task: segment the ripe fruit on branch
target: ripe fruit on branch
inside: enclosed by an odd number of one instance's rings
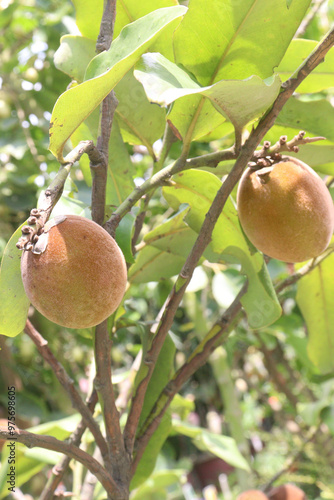
[[[269,167],[257,170],[249,168],[245,171],[240,181],[237,194],[237,203],[240,222],[249,240],[261,251],[271,257],[287,262],[301,262],[320,255],[327,247],[333,234],[334,224],[334,211],[333,202],[328,190],[321,178],[306,164],[292,157],[285,157],[279,162]]]
[[[294,485],[290,484],[285,484],[272,489],[268,494],[270,500],[306,500],[306,495],[301,489]]]
[[[100,226],[91,220],[80,216],[68,215],[50,220],[46,225],[42,234],[32,251],[24,251],[21,261],[21,271],[24,288],[32,304],[46,317],[59,325],[71,328],[86,328],[97,325],[113,313],[119,305],[125,292],[127,277],[126,264],[122,253],[114,239]]]
[[[258,490],[247,490],[239,495],[237,498],[237,500],[268,500],[268,498],[262,491]]]

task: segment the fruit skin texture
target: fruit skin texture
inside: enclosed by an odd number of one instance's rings
[[[268,500],[268,498],[262,491],[258,490],[247,490],[239,495],[237,498],[237,500]]]
[[[45,317],[58,324],[70,328],[86,328],[97,325],[113,313],[119,305],[124,295],[127,279],[126,263],[122,253],[114,239],[100,226],[94,222],[83,217],[72,215],[67,215],[65,220],[52,227],[48,232],[48,244],[45,251],[39,255],[35,254],[30,251],[24,251],[21,260],[21,272],[24,288],[31,302]]]
[[[334,224],[334,211],[333,202],[328,190],[321,178],[306,164],[294,158],[288,157],[268,168],[256,170],[249,168],[245,171],[240,181],[237,194],[237,204],[240,221],[244,231],[255,247],[270,257],[287,262],[302,262],[320,255],[327,247],[333,234]]]
[[[269,499],[272,500],[307,500],[305,493],[301,489],[294,485],[290,484],[285,484],[272,489],[269,493]]]

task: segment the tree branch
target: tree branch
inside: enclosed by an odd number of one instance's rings
[[[95,327],[94,347],[96,371],[94,384],[98,393],[104,419],[111,468],[110,472],[122,491],[122,496],[116,498],[126,498],[129,481],[129,458],[125,452],[124,443],[119,421],[119,416],[116,406],[112,383],[111,364],[111,343],[108,330],[108,319]],[[100,134],[97,141],[97,148],[100,154],[100,161],[95,163],[91,162],[91,170],[93,179],[92,190],[92,219],[100,225],[104,224],[106,195],[107,172],[109,157],[109,143],[114,115],[118,102],[113,91],[102,102],[100,114]],[[116,0],[104,0],[104,11],[100,27],[100,31],[96,46],[97,53],[109,49],[112,41],[116,10]]]
[[[75,387],[74,382],[69,376],[62,365],[55,357],[49,347],[47,340],[43,338],[41,334],[36,330],[29,320],[27,320],[24,330],[33,341],[44,360],[49,364],[61,385],[63,386],[69,396],[73,406],[82,416],[87,426],[93,435],[104,459],[108,461],[108,451],[106,442],[99,428],[92,415],[92,412],[84,402]]]
[[[112,344],[108,333],[108,320],[106,320],[95,328],[95,343],[94,347],[96,367],[96,374],[94,382],[95,387],[98,393],[105,423],[107,440],[112,468],[113,477],[117,480],[121,478],[129,464],[129,459],[125,452],[124,444],[119,421],[119,414],[116,407],[112,382],[111,365],[111,360],[110,353]]]
[[[118,487],[114,480],[106,471],[101,464],[87,453],[76,446],[72,443],[61,441],[51,436],[34,434],[28,431],[19,429],[9,431],[6,429],[0,428],[0,439],[8,440],[14,443],[18,442],[23,444],[29,448],[38,447],[50,450],[67,455],[69,458],[76,460],[89,469],[98,479],[102,484],[108,493],[113,494],[118,491]]]

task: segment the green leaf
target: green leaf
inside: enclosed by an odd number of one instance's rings
[[[141,56],[157,38],[162,31],[174,20],[184,15],[186,8],[182,6],[176,6],[155,11],[125,27],[119,36],[113,42],[109,50],[97,55],[88,66],[84,82],[64,92],[58,99],[53,109],[50,126],[50,151],[61,161],[63,160],[62,153],[65,143],[74,131],[102,101]]]
[[[230,437],[212,433],[203,428],[197,427],[181,421],[173,419],[173,430],[180,434],[190,437],[195,445],[202,451],[207,451],[224,460],[230,465],[249,471],[250,469],[248,464],[241,454],[236,444],[235,440]]]
[[[174,39],[176,62],[182,65],[194,75],[201,85],[210,85],[216,81],[224,79],[244,79],[256,74],[264,79],[272,75],[273,69],[278,66],[310,4],[310,0],[296,0],[290,10],[287,9],[285,0],[256,0],[223,0],[219,2],[204,3],[200,0],[192,0],[186,15],[176,31]],[[263,20],[259,30],[259,19]]]
[[[316,136],[322,136],[331,141],[334,142],[334,110],[330,102],[324,99],[306,102],[292,97],[288,101],[279,114],[276,120],[276,125],[286,126],[312,133]]]
[[[252,328],[260,328],[272,323],[278,319],[281,313],[281,309],[270,279],[263,257],[245,238],[240,225],[235,207],[230,198],[225,205],[224,209],[217,222],[212,234],[212,240],[209,248],[204,254],[210,260],[214,251],[216,260],[230,260],[242,263],[242,272],[247,274],[249,281],[248,290],[241,300],[247,314],[249,323]],[[189,170],[173,176],[174,186],[163,187],[163,194],[169,204],[176,211],[181,203],[186,203],[190,205],[191,209],[185,220],[194,231],[199,232],[202,226],[205,216],[208,211],[217,192],[221,186],[221,182],[214,174],[198,170]]]
[[[0,271],[0,334],[5,336],[14,337],[23,331],[26,321],[30,302],[25,293],[21,277],[20,264],[22,251],[16,248],[16,244],[21,234],[21,230],[23,223],[15,232],[9,241],[4,251]]]
[[[317,41],[300,39],[294,39],[291,43],[277,69],[277,71],[283,81],[287,80],[305,60],[310,54],[319,44]],[[314,93],[319,92],[325,89],[333,87],[334,69],[334,51],[332,48],[326,55],[324,61],[315,68],[298,87],[297,92],[300,93]]]
[[[334,371],[334,254],[332,254],[313,270],[302,278],[298,283],[297,294],[297,302],[306,322],[309,337],[308,344],[308,356],[317,368],[319,372],[323,374]]]
[[[134,264],[130,268],[128,274],[128,278],[131,283],[143,283],[153,281],[158,282],[162,280],[167,279],[178,274],[182,268],[185,260],[184,258],[150,246],[145,246],[140,252]]]
[[[121,136],[117,121],[115,120],[112,127],[109,143],[109,157],[107,178],[106,199],[106,204],[108,205],[119,206],[130,193],[134,190],[135,186],[133,180],[135,173],[135,168],[131,160],[125,144],[124,143]]]
[[[138,431],[139,430],[155,404],[157,399],[161,392],[172,376],[174,367],[175,347],[174,343],[169,335],[168,335],[162,348],[147,389],[144,404],[139,423]],[[158,428],[151,438],[140,461],[135,474],[131,482],[131,489],[136,488],[150,476],[154,468],[156,460],[162,446],[169,434],[171,427],[171,420],[170,411],[167,411],[164,415]],[[146,375],[147,371],[147,366],[143,363],[137,374],[135,385],[137,386]],[[144,351],[143,360],[145,355]]]
[[[138,0],[117,0],[117,14],[115,22],[114,31],[114,36],[117,37],[124,26],[142,17],[155,10],[162,8],[179,5],[178,4],[177,0],[141,0],[139,3]]]
[[[179,213],[145,235],[144,240],[147,245],[140,251],[135,263],[129,270],[129,280],[134,283],[140,283],[152,281],[158,281],[169,278],[178,274],[181,270],[187,256],[197,237],[196,233],[182,220],[190,208],[183,209]]]
[[[215,108],[232,122],[234,126],[240,129],[250,121],[260,116],[273,102],[279,93],[281,82],[278,76],[269,78],[265,81],[255,75],[245,80],[222,80],[212,85],[205,87],[201,87],[190,78],[186,72],[160,54],[156,53],[149,53],[143,55],[137,65],[134,73],[136,77],[143,85],[150,101],[165,106],[182,97],[194,94],[200,94],[211,100]]]
[[[54,63],[56,68],[68,75],[73,79],[81,83],[84,79],[86,69],[90,61],[96,56],[95,47],[95,42],[91,39],[80,36],[66,35],[61,38],[59,47],[54,56]]]
[[[121,249],[127,263],[134,263],[135,261],[133,257],[132,250],[132,239],[133,229],[135,221],[135,218],[132,213],[127,213],[122,219],[119,224],[116,230],[115,234],[116,240]]]
[[[145,243],[161,250],[186,258],[188,255],[198,235],[184,222],[184,219],[189,212],[190,207],[181,207],[178,213],[171,217],[165,222],[159,226],[158,226],[144,236]]]
[[[182,478],[186,473],[188,471],[181,469],[168,469],[166,470],[160,470],[153,473],[146,482],[137,489],[131,494],[131,500],[166,500],[166,488],[175,484],[180,484]]]
[[[115,22],[114,33],[114,37],[118,36],[122,28],[126,25],[142,17],[155,10],[162,8],[179,5],[177,0],[142,0],[139,2],[136,0],[118,0],[116,9],[117,13]],[[179,23],[179,19],[170,24],[170,26],[166,28],[162,34],[153,45],[155,51],[163,53],[166,57],[173,58],[173,33]]]
[[[76,10],[76,23],[82,35],[90,38],[95,41],[97,39],[100,29],[100,25],[102,17],[104,4],[103,0],[94,0],[94,3],[90,0],[72,0]]]
[[[175,62],[194,75],[201,86],[208,86],[222,80],[245,79],[255,75],[263,79],[272,76],[274,68],[278,66],[286,50],[310,4],[310,0],[295,0],[288,10],[285,0],[274,0],[270,2],[266,0],[223,0],[219,2],[204,2],[200,0],[192,0],[189,5],[189,10],[177,29],[174,36]],[[200,138],[213,130],[223,122],[211,104],[196,96],[190,96],[175,102],[169,118],[180,134],[188,140]],[[264,20],[259,28],[259,18]]]
[[[157,106],[150,104],[140,83],[135,79],[131,69],[122,79],[115,88],[115,92],[118,100],[118,105],[116,109],[116,113],[122,136],[124,141],[133,144],[138,144],[146,146],[152,157],[154,157],[153,148],[153,143],[160,138],[163,134],[165,126],[165,110]]]

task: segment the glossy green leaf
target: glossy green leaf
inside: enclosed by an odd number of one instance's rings
[[[163,135],[165,124],[165,110],[155,105],[150,104],[146,97],[145,93],[141,84],[135,79],[131,69],[122,79],[115,88],[115,92],[118,100],[118,105],[116,109],[116,114],[124,141],[133,144],[138,144],[146,146],[152,157],[154,156],[152,144]]]
[[[263,257],[244,237],[238,218],[236,210],[230,198],[225,205],[224,209],[217,222],[212,234],[212,240],[208,251],[215,252],[215,259],[225,259],[240,262],[242,266],[242,272],[248,276],[249,282],[247,291],[241,300],[246,311],[249,323],[252,328],[260,328],[272,323],[278,319],[282,312],[272,285]],[[186,217],[186,221],[192,229],[198,233],[203,223],[205,215],[208,211],[217,192],[221,186],[221,182],[214,174],[198,170],[189,170],[173,177],[174,185],[163,188],[163,193],[168,203],[176,211],[181,203],[187,203],[192,208]],[[210,260],[210,256],[206,251],[205,255]]]
[[[191,79],[186,72],[160,54],[156,53],[149,53],[143,55],[137,65],[134,73],[136,77],[142,84],[150,101],[165,106],[180,98],[188,95],[199,94],[208,98],[217,110],[230,120],[239,130],[250,121],[260,116],[273,102],[279,93],[281,82],[277,76],[264,81],[255,75],[245,80],[223,80],[209,86],[201,87]]]
[[[9,241],[4,251],[0,271],[0,334],[5,336],[14,337],[23,331],[26,321],[30,302],[25,293],[21,277],[20,265],[22,252],[16,248],[16,244],[21,234],[21,225],[15,232]]]
[[[50,124],[50,151],[61,161],[63,160],[62,153],[64,145],[76,128],[81,124],[109,93],[139,58],[157,38],[162,31],[174,20],[183,16],[187,9],[182,6],[176,6],[155,11],[125,27],[119,36],[112,44],[109,50],[97,55],[88,66],[84,82],[68,90],[61,95],[54,106]]]
[[[287,80],[305,60],[314,49],[318,46],[318,42],[312,40],[294,39],[291,43],[277,69],[277,71],[283,81]],[[312,93],[319,92],[325,89],[333,87],[334,71],[334,49],[331,49],[326,55],[324,61],[315,68],[298,87],[298,93]]]
[[[174,343],[168,334],[162,348],[147,389],[143,409],[141,413],[138,430],[141,427],[155,404],[158,397],[163,389],[170,379],[173,374],[174,367],[175,347]],[[131,489],[137,488],[141,484],[150,476],[154,468],[156,460],[162,446],[169,434],[171,427],[171,420],[170,411],[167,411],[164,415],[158,428],[151,438],[140,461],[135,474],[131,482]],[[146,375],[147,370],[147,366],[143,363],[137,374],[135,385],[137,386]]]
[[[317,368],[322,374],[334,371],[334,255],[332,254],[312,271],[305,276],[298,282],[297,295],[297,302],[305,319],[308,331],[308,356]]]
[[[76,23],[82,35],[86,37],[90,38],[95,41],[97,39],[100,29],[100,25],[102,17],[104,4],[103,0],[94,0],[94,3],[90,0],[73,0],[76,12]]]
[[[88,38],[80,36],[66,35],[61,38],[59,47],[54,56],[54,63],[57,69],[65,73],[78,82],[82,82],[84,79],[86,69],[89,63],[96,55],[95,48],[95,42]]]
[[[266,0],[223,0],[219,2],[204,2],[200,0],[192,0],[189,5],[189,10],[177,29],[174,36],[175,62],[181,65],[192,74],[202,86],[211,85],[221,80],[246,79],[255,74],[263,79],[272,76],[274,68],[278,66],[310,3],[310,0],[295,0],[288,10],[285,0],[274,0],[270,2]],[[169,117],[181,136],[193,140],[209,133],[222,122],[213,106],[197,96],[189,96],[175,103]],[[265,19],[260,26],[259,19]]]
[[[235,440],[230,437],[212,433],[204,428],[193,426],[185,422],[173,419],[173,430],[180,434],[182,434],[191,438],[193,442],[200,450],[212,453],[214,455],[224,460],[229,464],[242,469],[249,471],[250,469],[248,464],[241,454],[236,444]]]

